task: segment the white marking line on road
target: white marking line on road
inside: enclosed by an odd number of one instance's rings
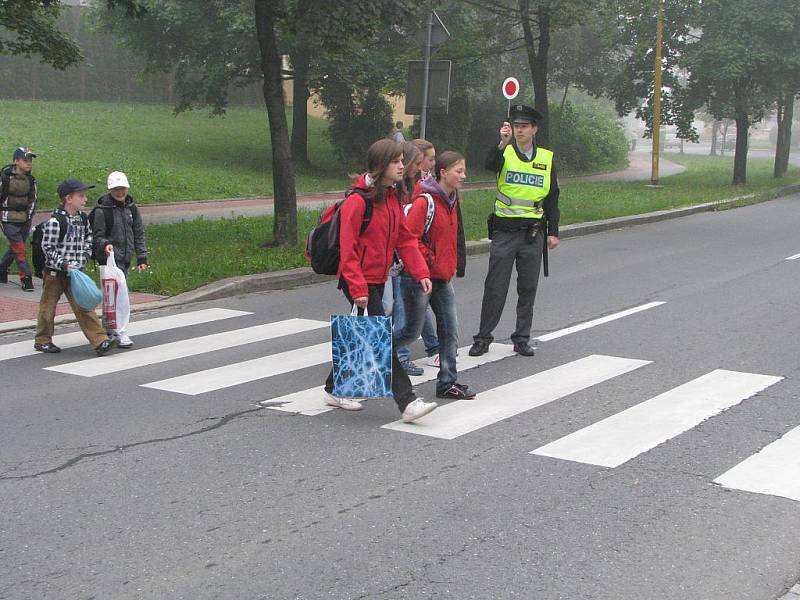
[[[200,310],[138,321],[131,321],[126,332],[131,336],[141,335],[232,318],[253,314],[249,312],[217,308]],[[0,361],[37,354],[33,347],[33,339],[0,346]],[[57,334],[54,338],[54,343],[63,349],[81,346],[90,344],[81,331],[64,334]]]
[[[206,353],[330,326],[328,322],[300,319],[287,320],[218,333],[131,351],[121,351],[113,355],[48,367],[49,370],[87,377],[97,376]]]
[[[800,427],[796,427],[774,442],[764,447],[761,451],[741,462],[713,481],[727,488],[782,497],[800,501]]]
[[[723,370],[715,370],[709,373],[530,452],[534,454],[612,468],[618,466],[722,412],[776,383],[783,378],[771,376]]]
[[[142,385],[144,387],[190,395],[196,395],[262,379],[317,365],[331,360],[331,343],[327,342],[321,344],[297,349],[224,366]]]
[[[800,259],[800,254],[797,254],[786,258],[785,260],[795,260]]]
[[[659,306],[666,303],[663,301],[656,301],[632,308],[583,323],[543,335],[535,338],[537,341],[545,342],[599,325]]]
[[[650,363],[650,361],[630,359],[600,355],[591,355],[586,357],[483,392],[479,392],[475,400],[461,400],[446,404],[416,423],[408,424],[398,421],[383,426],[383,428],[451,440],[462,435],[535,408],[631,371]]]
[[[334,409],[324,403],[323,396],[324,385],[264,401],[260,404],[270,409],[310,416],[314,416]],[[459,357],[456,362],[459,373],[488,363],[495,362],[514,355],[513,346],[505,344],[492,344],[488,352],[482,356],[474,357],[468,355],[469,345],[459,349]],[[427,358],[414,361],[418,366],[423,367],[425,371],[423,375],[410,377],[412,384],[416,385],[437,379],[439,367],[433,367],[425,364]]]

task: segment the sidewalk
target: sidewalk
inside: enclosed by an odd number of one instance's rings
[[[264,289],[278,289],[287,285],[301,285],[327,280],[328,277],[315,275],[305,268],[285,272],[269,273],[212,283],[200,289],[171,298],[143,293],[131,293],[132,310],[217,298]],[[143,218],[148,224],[177,222],[194,219],[201,216],[205,219],[216,219],[240,216],[258,216],[272,213],[273,197],[253,198],[189,202],[154,205],[144,205],[140,207]],[[9,284],[0,284],[0,332],[35,327],[42,280],[34,279],[36,289],[33,293],[22,291],[16,274],[9,273]],[[646,152],[629,153],[629,167],[621,171],[583,177],[563,178],[563,182],[576,181],[647,181],[650,176],[650,155]],[[318,208],[342,198],[343,191],[298,195],[298,206],[307,209]],[[65,297],[57,307],[56,323],[70,322],[74,319]],[[660,175],[665,176],[682,172],[686,168],[663,159],[660,163]],[[466,190],[494,189],[495,183],[477,182],[466,185]],[[470,254],[485,251],[485,243],[471,242]],[[42,222],[51,211],[40,211],[34,218],[35,223]],[[586,224],[587,230],[597,230],[598,224]],[[579,235],[576,228],[572,235]],[[617,222],[616,227],[624,225]]]

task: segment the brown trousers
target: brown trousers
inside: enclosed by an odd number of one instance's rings
[[[46,270],[43,274],[43,282],[42,293],[39,306],[35,344],[42,344],[50,343],[54,334],[56,306],[62,294],[66,295],[72,310],[76,317],[80,327],[92,346],[96,347],[107,338],[106,332],[94,310],[87,310],[80,307],[73,298],[69,285],[69,278],[64,274],[52,275]]]

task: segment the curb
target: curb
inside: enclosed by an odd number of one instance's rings
[[[315,274],[309,266],[288,270],[233,277],[220,280],[170,298],[131,306],[131,312],[135,313],[230,297],[249,293],[287,289],[336,280],[334,276]],[[560,238],[564,239],[683,217],[699,213],[730,209],[753,203],[757,194],[749,194],[721,201],[705,203],[688,207],[664,210],[648,213],[568,225],[559,228]],[[0,334],[37,327],[35,320],[21,320],[0,323]],[[774,189],[767,198],[756,201],[765,201],[800,192],[800,183]],[[467,255],[475,255],[488,252],[490,243],[488,239],[467,242]],[[77,322],[73,314],[67,313],[56,317],[56,325]]]

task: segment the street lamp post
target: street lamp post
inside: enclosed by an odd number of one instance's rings
[[[657,0],[658,4],[658,10],[655,51],[654,88],[653,116],[651,185],[658,185],[659,177],[660,128],[661,116],[662,74],[662,49],[664,18],[664,0]]]

